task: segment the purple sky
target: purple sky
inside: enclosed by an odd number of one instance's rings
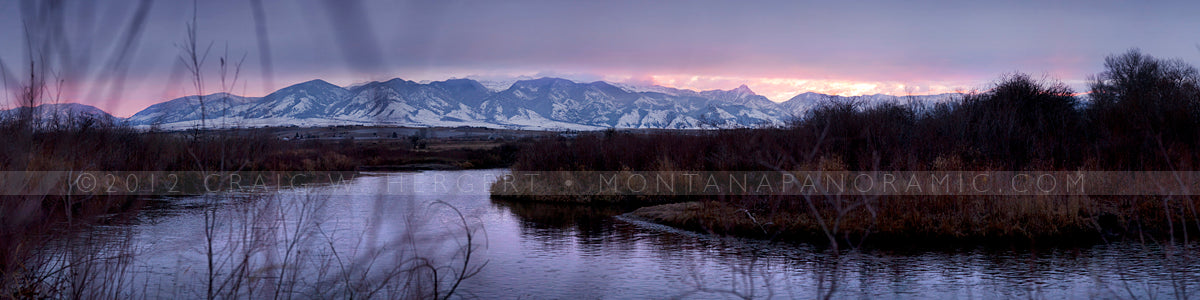
[[[1020,71],[1060,79],[1082,92],[1087,75],[1101,71],[1104,56],[1137,47],[1147,54],[1200,64],[1200,6],[1194,2],[1080,1],[849,1],[807,3],[799,1],[361,1],[262,1],[265,41],[258,38],[252,0],[199,1],[198,5],[199,41],[213,46],[205,67],[206,93],[223,91],[217,73],[219,56],[245,60],[237,86],[226,88],[236,94],[259,96],[284,86],[316,78],[343,85],[398,77],[417,81],[467,77],[497,80],[526,76],[554,76],[572,79],[654,84],[691,89],[731,89],[745,83],[758,93],[780,102],[805,91],[841,94],[920,94],[977,89],[1006,72]],[[140,1],[103,1],[92,5],[68,1],[61,34],[37,34],[62,36],[67,49],[50,62],[64,78],[62,101],[91,104],[125,117],[153,103],[196,92],[177,59],[193,10],[192,1],[154,1],[147,11],[144,27],[129,26]],[[23,23],[30,23],[32,7],[12,0],[0,0],[0,58],[5,66],[8,89],[18,85],[29,69]],[[122,40],[132,29],[140,28],[125,62],[117,59]],[[124,83],[112,83],[114,70],[126,68]],[[1,101],[11,108],[13,96],[8,92]]]

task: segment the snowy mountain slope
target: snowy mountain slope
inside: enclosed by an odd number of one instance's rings
[[[470,123],[479,118],[474,108],[479,106],[491,93],[487,88],[475,81],[466,79],[457,79],[424,84],[398,79],[383,82],[372,82],[351,90],[349,96],[332,103],[326,112],[328,117],[365,122],[377,122],[412,125],[419,125],[423,123],[460,122]]]
[[[135,125],[148,125],[199,121],[202,114],[207,116],[207,120],[226,120],[235,115],[248,104],[261,99],[252,97],[243,97],[225,93],[218,93],[199,97],[195,96],[183,97],[152,105],[128,118],[129,123]],[[200,103],[203,99],[205,109],[202,112]]]
[[[121,120],[94,106],[76,103],[49,103],[47,104],[42,104],[32,108],[23,106],[4,110],[0,110],[0,118],[17,118],[24,117],[35,118],[41,122],[68,121],[83,117],[115,122]]]
[[[477,126],[503,128],[594,130],[605,128],[710,128],[749,127],[781,125],[825,100],[845,98],[805,92],[783,103],[775,103],[743,86],[730,90],[696,91],[655,86],[618,85],[602,81],[583,83],[557,78],[524,79],[505,84],[506,88],[500,90],[470,78],[420,83],[397,78],[381,82],[369,82],[343,88],[318,79],[290,86],[260,98],[242,97],[225,94],[205,95],[209,126],[319,126],[345,124],[368,124],[414,126]],[[134,125],[159,125],[165,128],[197,126],[200,119],[198,99],[192,96],[156,104],[128,119]],[[859,97],[865,101],[890,101],[894,96],[874,95]],[[916,101],[933,101],[933,96],[918,96]]]
[[[258,119],[286,117],[300,119],[327,117],[326,111],[334,102],[349,96],[349,91],[343,88],[318,79],[286,87],[261,98],[257,101],[249,103],[244,110],[239,111],[235,116],[245,119]]]

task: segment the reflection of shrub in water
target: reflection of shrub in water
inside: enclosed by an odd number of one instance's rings
[[[528,226],[541,229],[568,229],[574,227],[586,232],[590,229],[599,229],[606,223],[611,222],[611,217],[630,211],[634,208],[612,205],[591,205],[569,204],[501,200],[493,199],[492,203],[497,207],[505,208],[517,216]]]
[[[404,226],[397,231],[370,221],[359,224],[364,228],[349,229],[329,219],[328,199],[308,195],[295,200],[274,195],[233,198],[212,195],[204,197],[203,204],[187,210],[186,214],[203,218],[202,228],[184,227],[179,230],[197,229],[196,243],[177,255],[174,274],[163,277],[151,269],[165,268],[150,253],[152,244],[143,245],[137,242],[138,229],[132,226],[99,227],[78,224],[71,230],[47,231],[40,235],[24,236],[14,244],[30,250],[7,255],[9,263],[0,272],[0,298],[109,298],[202,295],[208,298],[310,298],[445,299],[457,294],[461,283],[479,273],[487,262],[479,262],[478,253],[486,243],[481,235],[483,228],[471,222],[456,208],[440,201],[424,204],[409,202],[405,216],[377,216],[392,219],[399,217]],[[453,218],[446,223],[432,222],[432,214]],[[439,223],[449,227],[436,228]]]

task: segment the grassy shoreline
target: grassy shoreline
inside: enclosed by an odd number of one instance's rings
[[[1163,218],[1153,212],[1161,211],[1160,207],[1145,207],[1132,211],[1114,209],[1116,203],[1086,199],[981,199],[970,203],[951,204],[943,200],[931,200],[938,203],[894,204],[878,210],[876,216],[868,216],[865,211],[852,214],[828,225],[838,226],[836,240],[850,245],[863,244],[885,247],[917,243],[951,245],[1021,245],[1044,244],[1084,244],[1123,240],[1139,240],[1139,235],[1161,237],[1166,228],[1155,226],[1151,228],[1136,228],[1133,224],[1162,224],[1155,222],[1137,223],[1134,218],[1151,216]],[[694,201],[640,207],[629,214],[651,222],[698,232],[765,239],[825,244],[829,241],[820,222],[805,212],[775,212],[743,209],[714,201]],[[915,204],[923,209],[913,210],[898,208]]]
[[[882,247],[901,247],[914,243],[937,245],[1015,245],[1092,244],[1124,240],[1162,242],[1172,240],[1195,240],[1200,231],[1200,220],[1195,213],[1200,207],[1189,198],[1166,201],[1156,196],[889,196],[866,197],[847,195],[817,195],[808,197],[792,195],[749,196],[669,196],[661,197],[597,194],[585,195],[521,195],[497,192],[502,182],[493,183],[492,201],[536,205],[590,207],[596,209],[619,209],[632,216],[654,223],[702,233],[814,244],[868,245]],[[518,177],[523,171],[513,171]]]
[[[129,126],[82,115],[42,123],[16,119],[0,119],[0,164],[0,170],[11,172],[64,171],[107,172],[163,171],[176,172],[253,171],[306,172],[315,171],[354,172],[375,169],[429,169],[433,168],[478,169],[504,167],[511,164],[513,155],[524,141],[410,138],[358,139],[348,136],[296,140],[280,137],[276,129],[223,129],[219,130],[164,132],[138,130]],[[0,297],[24,297],[37,298],[54,292],[36,283],[48,274],[42,252],[56,240],[99,225],[127,221],[148,205],[156,205],[145,196],[133,195],[0,195],[0,240],[6,241],[0,244]],[[333,129],[316,128],[307,130],[315,131],[339,133]],[[296,137],[297,132],[286,132]]]
[[[814,171],[881,171],[885,172],[958,171],[1020,172],[1152,171],[1185,172],[1200,170],[1200,71],[1182,61],[1158,58],[1133,50],[1107,57],[1102,72],[1092,77],[1086,99],[1063,83],[1018,73],[1001,76],[987,91],[966,93],[943,103],[903,102],[864,103],[855,99],[833,99],[820,103],[787,125],[775,128],[729,129],[684,133],[631,133],[612,130],[534,144],[521,150],[512,169],[517,178],[528,172],[585,171],[631,172]],[[1014,196],[992,195],[950,196],[759,195],[636,197],[618,195],[561,193],[547,185],[548,195],[509,195],[493,185],[493,195],[499,198],[588,204],[621,203],[643,206],[632,214],[667,225],[712,233],[843,244],[933,241],[940,243],[1053,243],[1063,241],[1104,241],[1130,239],[1153,243],[1192,242],[1200,235],[1200,202],[1176,182],[1151,182],[1162,190],[1134,196]]]
[[[1159,243],[1192,242],[1200,239],[1200,202],[1193,196],[1092,196],[1070,195],[1010,196],[961,196],[764,195],[673,196],[622,195],[599,193],[571,195],[556,191],[544,194],[525,194],[500,191],[502,183],[498,181],[492,185],[492,201],[538,205],[591,207],[595,209],[620,208],[628,215],[650,222],[700,233],[822,245],[833,244],[887,248],[908,247],[914,244],[952,246],[992,245],[1001,247],[1024,245],[1081,245],[1123,241]],[[513,176],[539,172],[517,170],[513,170]],[[542,191],[556,188],[556,184],[546,184]]]

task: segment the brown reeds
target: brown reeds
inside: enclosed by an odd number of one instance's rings
[[[986,91],[967,93],[942,103],[864,103],[856,99],[829,100],[784,127],[639,134],[612,130],[532,144],[517,156],[514,173],[545,171],[788,171],[798,170],[905,171],[1074,171],[1113,170],[1196,171],[1200,150],[1200,80],[1195,68],[1176,60],[1160,60],[1134,50],[1106,59],[1106,71],[1093,77],[1090,100],[1082,100],[1063,84],[1018,73],[1006,75]],[[1086,196],[878,196],[819,195],[810,197],[792,196],[659,197],[643,203],[689,202],[638,209],[634,215],[690,229],[732,234],[849,243],[869,237],[876,241],[932,240],[941,242],[1042,241],[1098,241],[1119,238],[1172,240],[1195,235],[1200,226],[1197,203],[1189,196],[1090,197]],[[532,196],[525,199],[572,202],[572,196]],[[597,203],[595,195],[583,195],[574,201]],[[1166,196],[1177,183],[1162,183]],[[610,197],[611,202],[629,202],[627,197]]]

